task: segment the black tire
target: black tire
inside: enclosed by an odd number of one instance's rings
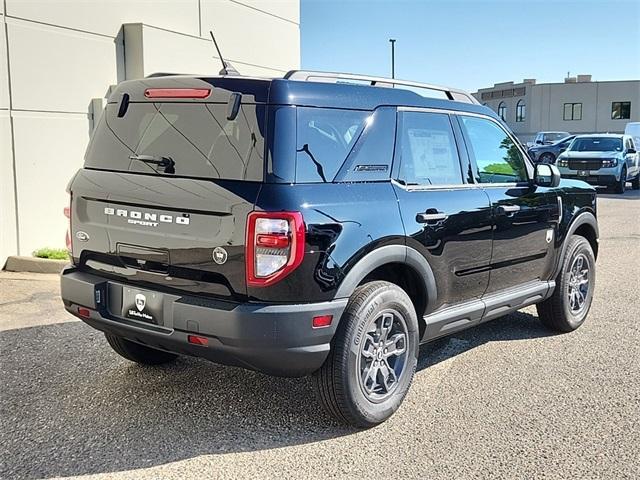
[[[632,181],[631,183],[633,191],[634,190],[640,190],[640,172]]]
[[[616,184],[614,188],[614,192],[618,194],[624,194],[624,193],[626,189],[626,180],[627,172],[626,168],[623,168],[621,174],[620,181]]]
[[[595,258],[590,243],[583,237],[575,235],[568,239],[567,247],[561,270],[556,279],[556,289],[551,297],[537,305],[538,316],[544,325],[552,330],[563,332],[570,332],[575,330],[583,324],[588,314],[592,302],[596,279]],[[571,288],[575,288],[577,280],[572,274],[572,267],[575,267],[579,257],[588,264],[587,291],[581,293],[584,299],[584,305],[579,309],[572,308],[570,296]]]
[[[132,342],[121,337],[106,333],[104,334],[109,344],[116,353],[128,360],[144,365],[159,365],[173,361],[179,356],[175,354],[158,350]]]
[[[546,164],[554,164],[555,162],[555,156],[551,153],[546,153],[542,154],[539,159],[539,163]]]
[[[342,316],[332,343],[330,354],[321,368],[313,374],[313,384],[319,401],[328,412],[339,421],[358,427],[367,428],[381,423],[390,417],[400,406],[411,384],[416,368],[419,345],[418,321],[414,306],[405,291],[392,283],[381,281],[374,281],[357,288],[353,294]],[[399,351],[398,342],[402,346],[401,333],[405,334],[403,358],[386,356],[391,344],[388,335],[393,331],[397,332],[391,338],[396,338],[393,351]],[[377,392],[374,387],[379,379],[382,384]],[[395,380],[387,390],[387,379]],[[372,391],[367,392],[369,383]],[[383,329],[383,325],[391,325]],[[376,325],[381,325],[380,331]]]

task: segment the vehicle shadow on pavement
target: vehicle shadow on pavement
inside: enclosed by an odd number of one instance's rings
[[[42,478],[115,472],[145,468],[204,455],[260,450],[313,442],[353,433],[354,429],[337,424],[317,405],[309,378],[294,379],[274,378],[237,368],[223,367],[199,359],[181,358],[173,364],[156,368],[138,366],[118,357],[108,346],[102,334],[79,322],[69,322],[0,332],[2,394],[0,423],[3,439],[0,449],[0,478]],[[517,313],[429,345],[420,355],[419,370],[490,341],[540,337],[547,334],[532,315]],[[450,348],[452,340],[457,347]]]
[[[597,189],[597,198],[604,198],[616,200],[640,200],[640,190],[632,190],[628,189],[624,194],[609,193],[606,189]],[[629,186],[626,188],[630,188]]]
[[[417,368],[418,372],[491,341],[507,341],[545,337],[556,334],[544,327],[537,317],[525,312],[519,311],[508,315],[479,325],[464,331],[436,340],[421,347]]]

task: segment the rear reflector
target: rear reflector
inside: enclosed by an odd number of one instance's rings
[[[323,316],[319,316],[313,317],[312,322],[313,329],[314,328],[321,328],[330,326],[332,322],[333,316],[331,315],[324,315]]]
[[[188,335],[188,339],[187,337],[188,342],[195,345],[206,346],[208,345],[208,338],[194,335]]]
[[[91,312],[92,311],[88,309],[83,307],[78,307],[78,315],[84,318],[90,318]]]
[[[146,89],[144,94],[146,98],[190,98],[203,99],[209,96],[211,89],[205,88],[149,88],[151,89]]]
[[[71,227],[71,195],[70,198],[70,205],[64,207],[63,211],[64,215],[68,220],[68,226],[65,237],[65,241],[67,250],[71,256],[72,252],[72,248]]]

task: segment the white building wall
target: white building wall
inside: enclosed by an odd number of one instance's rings
[[[243,74],[261,76],[277,76],[300,66],[299,17],[299,0],[91,0],[6,0],[0,3],[1,34],[0,43],[0,169],[0,268],[10,254],[30,255],[33,250],[44,246],[63,247],[66,221],[61,212],[68,202],[65,187],[73,174],[81,165],[93,122],[92,99],[105,97],[111,85],[126,79],[139,78],[157,71],[216,75],[221,66],[209,37],[209,29],[214,31],[223,54]]]

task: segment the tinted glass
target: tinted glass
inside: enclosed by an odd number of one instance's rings
[[[468,148],[477,165],[477,177],[481,183],[494,183],[527,181],[526,167],[524,159],[516,145],[506,133],[506,132],[493,122],[482,118],[461,116],[462,124],[468,143]]]
[[[614,137],[585,137],[583,138],[576,138],[570,147],[570,151],[587,152],[591,151],[596,152],[610,152],[615,151],[619,152],[622,151],[622,139]]]
[[[611,119],[630,119],[630,112],[631,106],[630,102],[612,102],[612,110]]]
[[[553,142],[566,138],[567,134],[567,132],[552,132],[544,135],[544,141],[547,142]]]
[[[166,174],[163,168],[151,163],[129,158],[142,155],[155,158],[170,157],[175,163],[175,176],[181,176],[243,180],[262,180],[263,172],[264,142],[263,138],[264,122],[264,107],[257,105],[246,104],[241,106],[239,114],[234,121],[227,120],[227,104],[186,103],[131,103],[124,117],[117,117],[119,105],[111,103],[106,108],[87,150],[85,167],[118,171]]]
[[[575,120],[581,120],[582,116],[582,103],[565,103],[564,106],[563,116],[563,120],[568,120],[566,121]]]
[[[448,115],[442,114],[414,112],[404,112],[401,118],[399,131],[398,154],[400,158],[400,179],[408,184],[435,185],[462,184],[462,177],[457,149],[451,124]]]
[[[300,183],[321,182],[332,182],[361,132],[364,122],[371,112],[349,110],[303,107],[298,107],[297,112],[297,133],[296,182]]]

